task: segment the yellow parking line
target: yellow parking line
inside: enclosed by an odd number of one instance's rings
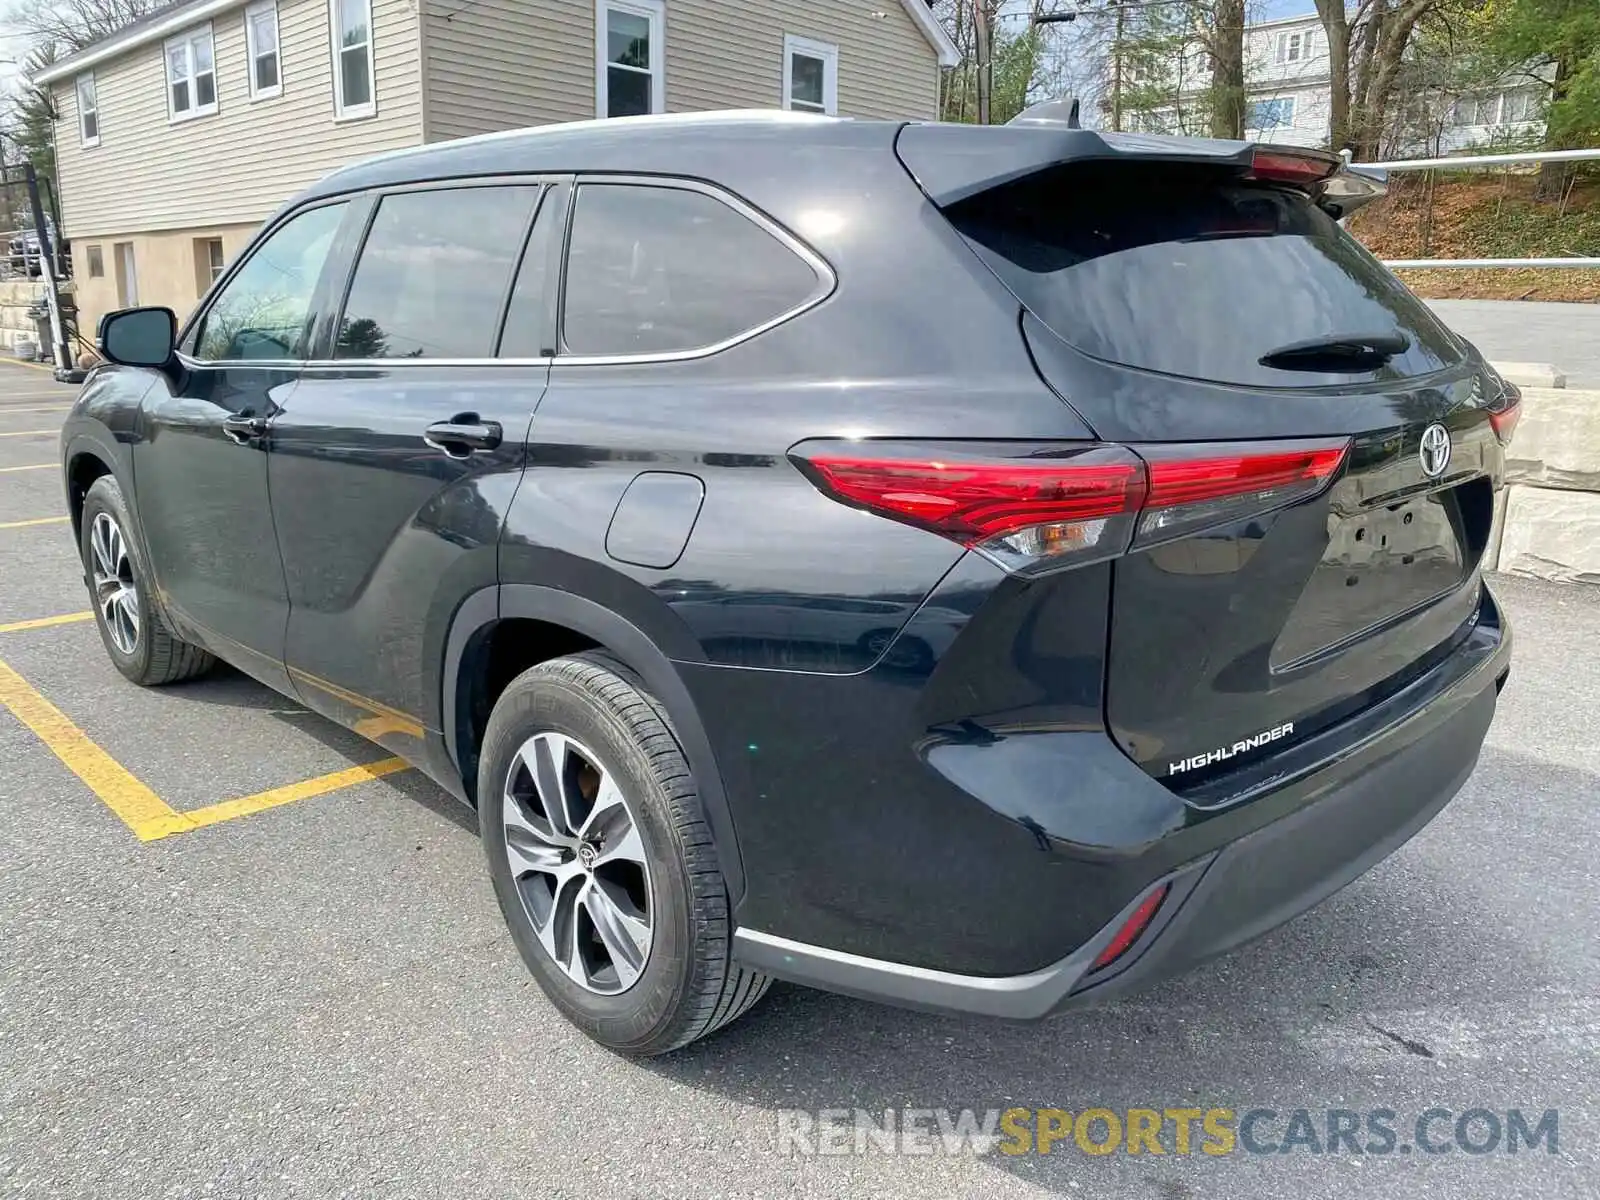
[[[0,415],[5,415],[22,413],[26,414],[64,412],[71,411],[73,405],[67,404],[39,406],[13,406],[0,402]]]
[[[0,530],[63,523],[70,521],[69,515],[56,517],[38,518],[9,522],[0,522]]]
[[[100,747],[4,662],[0,662],[0,703],[7,707],[142,840],[153,840],[192,826]]]
[[[8,431],[0,432],[0,437],[22,437],[51,436],[59,433],[60,429],[47,429],[45,430],[17,431]]]
[[[25,465],[6,467],[0,467],[0,473],[9,473],[45,469],[50,469],[59,465],[52,462],[50,463],[29,464]]]
[[[93,620],[94,616],[92,610],[74,613],[26,620],[0,625],[0,634],[57,626]]]
[[[153,841],[345,788],[407,769],[408,764],[401,758],[391,758],[326,774],[316,778],[184,812],[174,810],[93,741],[11,667],[0,660],[0,703],[25,725],[117,815],[142,842]]]
[[[54,372],[55,368],[54,364],[50,363],[43,363],[31,362],[19,359],[8,359],[4,361],[5,365],[13,365],[41,371]]]
[[[180,815],[197,828],[324,794],[404,770],[410,765],[404,760],[396,757],[331,773],[298,783],[184,812]]]

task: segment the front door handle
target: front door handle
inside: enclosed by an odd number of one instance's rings
[[[242,445],[253,439],[265,436],[269,428],[268,418],[260,417],[231,416],[223,419],[221,426],[224,434],[236,443]]]
[[[472,452],[495,449],[503,440],[503,428],[498,422],[478,420],[476,414],[459,414],[448,421],[437,422],[427,427],[424,439],[427,443],[453,457],[465,457]]]

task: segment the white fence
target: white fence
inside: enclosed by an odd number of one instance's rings
[[[1600,149],[1576,149],[1401,160],[1369,163],[1350,163],[1352,169],[1397,172],[1443,169],[1478,169],[1499,166],[1533,165],[1548,162],[1568,162],[1600,160]],[[1484,268],[1583,268],[1600,269],[1600,257],[1552,257],[1548,258],[1480,258],[1383,260],[1390,269],[1404,268],[1455,269]]]

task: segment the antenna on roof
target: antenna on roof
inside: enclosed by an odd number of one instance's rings
[[[1009,125],[1023,125],[1062,126],[1072,129],[1080,129],[1080,102],[1078,98],[1069,96],[1043,102],[1028,108],[1009,121]]]

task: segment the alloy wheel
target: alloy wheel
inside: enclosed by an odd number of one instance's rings
[[[649,868],[635,812],[615,778],[596,755],[573,738],[546,731],[526,739],[513,758],[505,784],[503,803],[503,837],[513,883],[545,953],[566,976],[585,989],[601,995],[621,994],[634,985],[646,965],[653,941],[653,908]]]
[[[138,592],[125,536],[110,513],[100,512],[93,517],[90,534],[92,580],[96,604],[108,635],[118,650],[125,655],[132,655],[138,646],[140,631]]]

